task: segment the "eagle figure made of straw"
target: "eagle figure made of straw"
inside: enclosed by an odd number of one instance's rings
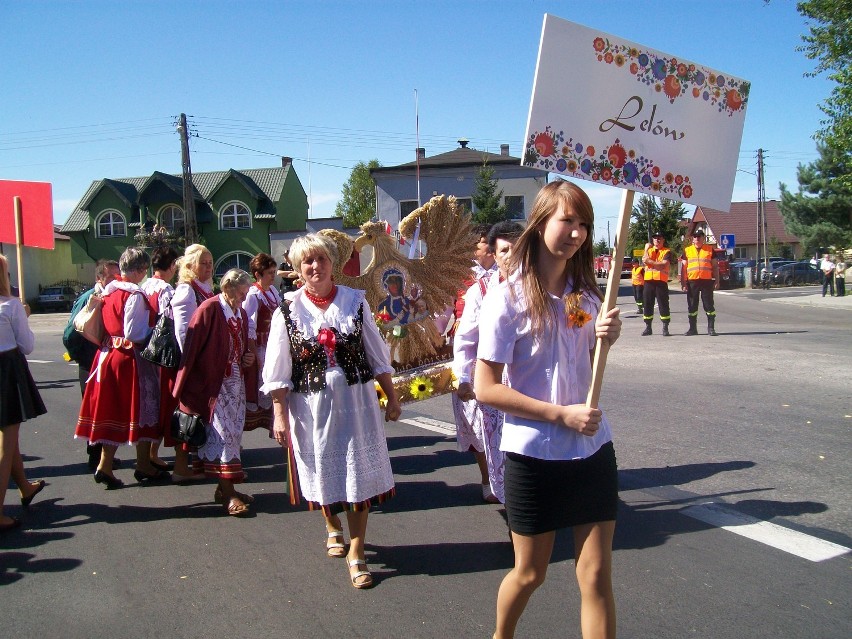
[[[435,196],[428,202],[404,218],[399,225],[400,234],[410,246],[416,235],[425,248],[412,258],[400,252],[384,221],[368,222],[360,226],[361,234],[354,240],[344,233],[333,230],[319,231],[337,243],[338,259],[334,266],[335,281],[346,286],[363,290],[378,325],[391,350],[392,358],[398,370],[405,370],[434,361],[445,341],[437,329],[433,316],[443,312],[454,304],[457,293],[469,278],[477,240],[470,224],[470,216],[453,196]],[[365,245],[372,245],[373,253],[371,261],[360,276],[343,275],[342,268],[354,250],[361,251]]]

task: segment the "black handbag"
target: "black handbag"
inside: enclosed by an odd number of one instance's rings
[[[206,424],[202,418],[198,415],[193,415],[186,413],[178,408],[174,411],[171,422],[171,436],[176,440],[187,444],[194,447],[199,447],[205,444],[207,439],[206,428]]]
[[[147,344],[141,352],[141,357],[159,366],[167,368],[178,368],[181,357],[181,353],[175,332],[174,320],[165,313],[161,313],[152,331]]]

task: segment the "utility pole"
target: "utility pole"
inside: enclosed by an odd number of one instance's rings
[[[608,253],[612,255],[612,246],[610,238],[610,222],[608,219],[607,224],[607,245]]]
[[[768,229],[765,214],[765,187],[763,157],[764,150],[762,148],[757,150],[758,158],[758,169],[757,173],[758,183],[757,233],[757,254],[756,265],[759,261],[761,250],[761,235],[763,242],[763,252],[765,264],[764,268],[768,271],[767,239],[766,237]]]
[[[177,128],[181,141],[183,196],[183,204],[184,208],[186,241],[187,245],[197,243],[198,239],[198,231],[195,210],[192,176],[191,170],[188,137],[188,128],[185,114],[181,112]]]

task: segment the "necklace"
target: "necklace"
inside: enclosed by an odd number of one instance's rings
[[[332,284],[331,292],[326,296],[319,296],[311,294],[307,287],[304,288],[304,292],[307,297],[313,304],[319,308],[325,308],[332,302],[336,294],[337,290],[336,284]]]

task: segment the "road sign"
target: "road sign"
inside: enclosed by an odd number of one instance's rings
[[[720,248],[727,250],[735,248],[736,245],[735,240],[735,234],[721,234],[719,244]]]

